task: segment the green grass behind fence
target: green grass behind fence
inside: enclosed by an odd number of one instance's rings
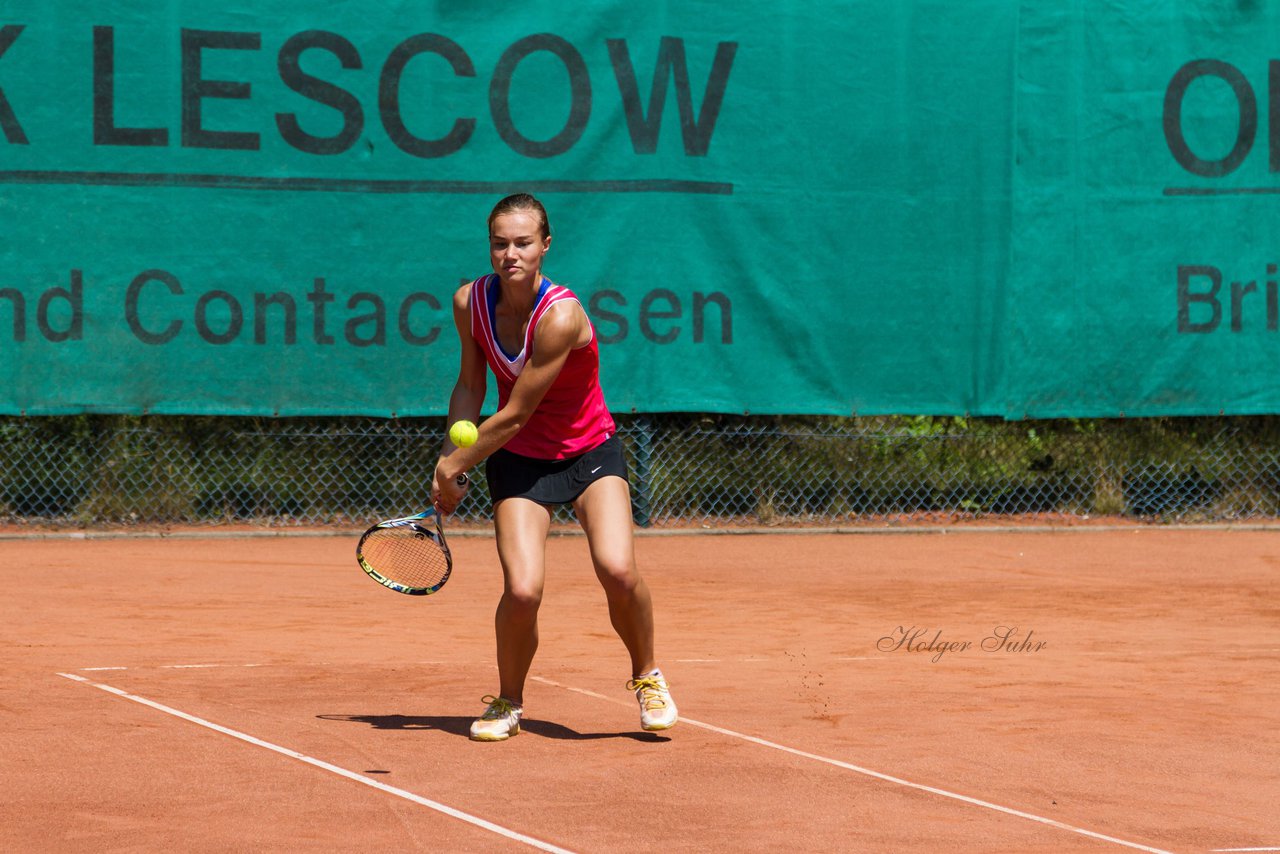
[[[904,513],[1123,515],[1157,519],[1232,519],[1280,515],[1280,419],[1273,417],[1011,422],[949,417],[748,417],[696,414],[620,416],[619,428],[631,456],[637,519],[646,525],[710,520],[768,524],[799,520],[839,520]],[[347,522],[414,510],[425,504],[444,419],[285,419],[89,415],[51,418],[0,418],[0,513],[11,520],[43,520],[75,523],[192,522],[252,519],[291,523]],[[484,519],[491,513],[481,471],[462,515]]]

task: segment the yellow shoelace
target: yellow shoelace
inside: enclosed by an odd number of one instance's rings
[[[514,704],[504,698],[490,695],[483,696],[481,701],[490,704],[481,718],[483,720],[499,720],[516,711]]]
[[[632,679],[626,684],[629,690],[640,692],[641,702],[646,710],[665,708],[667,704],[665,697],[667,687],[662,680],[652,676],[645,676],[638,679]]]

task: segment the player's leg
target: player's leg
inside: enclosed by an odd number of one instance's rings
[[[574,503],[575,514],[587,536],[591,557],[597,577],[604,589],[608,602],[611,622],[630,654],[633,674],[648,672],[654,668],[654,629],[651,597],[647,586],[638,571],[635,560],[629,489],[625,480],[617,477],[606,477],[592,483]]]
[[[522,702],[524,683],[538,644],[537,618],[545,582],[545,550],[551,516],[549,508],[527,499],[511,498],[499,502],[494,512],[497,547],[504,576],[504,590],[495,615],[495,623],[501,691],[503,696],[515,702]]]
[[[677,721],[677,710],[664,677],[656,666],[654,655],[654,618],[650,592],[636,565],[629,488],[625,479],[610,475],[593,482],[574,502],[575,513],[586,534],[596,575],[605,591],[612,624],[626,647],[631,658],[632,678],[628,685],[640,702],[643,728],[653,730],[670,728]]]
[[[499,741],[519,733],[519,721],[523,711],[523,689],[538,643],[537,617],[543,591],[545,575],[545,546],[551,518],[548,508],[523,498],[508,498],[497,503],[494,512],[497,546],[504,577],[504,590],[495,614],[495,629],[500,688],[499,697],[485,699],[491,701],[483,716],[470,727],[472,740]]]

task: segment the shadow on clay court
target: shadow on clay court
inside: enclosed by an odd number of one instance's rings
[[[435,730],[463,737],[469,737],[471,724],[474,718],[467,716],[352,715],[324,714],[316,717],[323,720],[363,723],[377,729],[402,730],[412,729]],[[669,737],[647,732],[582,733],[560,724],[539,720],[523,719],[521,723],[521,731],[547,738],[570,740],[589,740],[619,738],[626,738],[638,741],[654,743],[671,741]]]

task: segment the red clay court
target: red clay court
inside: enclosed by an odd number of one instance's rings
[[[454,536],[455,574],[441,594],[424,599],[396,595],[367,580],[353,560],[354,536],[7,539],[0,541],[7,593],[0,605],[5,690],[0,697],[5,772],[0,787],[0,848],[10,851],[412,851],[547,850],[1011,852],[1280,850],[1280,530],[1133,528],[1116,529],[647,536],[638,540],[639,561],[657,600],[659,657],[682,711],[681,725],[662,735],[640,732],[623,647],[613,634],[581,537],[552,538],[540,650],[532,673],[524,734],[504,744],[472,744],[466,729],[496,685],[491,621],[501,576],[489,538]]]

